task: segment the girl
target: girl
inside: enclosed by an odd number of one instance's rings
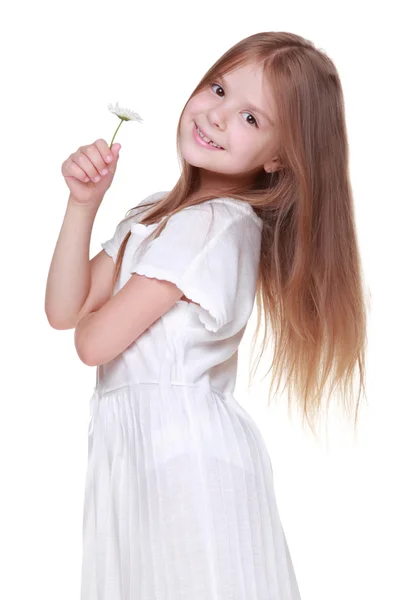
[[[257,297],[259,328],[261,311],[271,323],[275,341],[273,383],[285,376],[288,391],[313,429],[321,409],[323,392],[329,399],[336,385],[352,399],[351,387],[357,367],[363,390],[366,335],[365,310],[348,167],[348,151],[342,91],[338,74],[330,58],[308,41],[294,34],[270,32],[249,36],[227,51],[207,72],[187,102],[179,120],[177,142],[183,172],[172,190],[147,197],[122,220],[99,254],[88,261],[89,242],[95,215],[116,172],[120,145],[115,143],[110,151],[104,139],[82,147],[65,161],[61,168],[70,192],[66,214],[51,264],[46,293],[46,314],[51,325],[59,329],[75,328],[76,351],[84,364],[97,366],[97,381],[92,398],[83,530],[82,600],[299,600],[300,594],[276,502],[270,459],[259,429],[233,396],[240,343]]]

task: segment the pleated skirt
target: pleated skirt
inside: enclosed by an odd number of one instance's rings
[[[103,393],[95,390],[90,402],[90,418],[88,436],[88,459],[84,500],[81,593],[81,600],[301,600],[289,551],[277,508],[270,459],[260,432],[252,419],[233,397],[202,387],[182,385],[133,384]]]

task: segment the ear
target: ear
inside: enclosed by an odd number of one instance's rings
[[[263,165],[265,172],[269,173],[276,172],[282,169],[282,166],[279,157],[278,157],[269,161]]]

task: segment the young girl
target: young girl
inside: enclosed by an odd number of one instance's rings
[[[342,91],[338,74],[330,58],[308,41],[294,34],[270,32],[249,36],[227,51],[207,72],[186,103],[178,124],[178,150],[183,169],[173,190],[155,193],[129,212],[92,260],[87,259],[94,217],[115,174],[120,145],[109,148],[103,139],[82,147],[64,162],[61,169],[70,190],[67,210],[50,269],[46,293],[46,313],[51,326],[60,329],[75,328],[75,347],[83,363],[97,366],[97,381],[92,398],[83,530],[82,600],[299,600],[300,594],[275,498],[272,468],[267,450],[258,427],[234,397],[239,345],[257,297],[258,329],[262,310],[274,333],[273,382],[285,376],[288,390],[311,425],[315,424],[326,390],[328,399],[336,386],[352,399],[351,386],[357,367],[363,389],[366,336],[365,311],[348,167],[348,152]]]

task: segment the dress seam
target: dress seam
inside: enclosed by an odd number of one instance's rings
[[[142,381],[140,382],[135,382],[126,384],[110,389],[103,390],[97,383],[93,391],[101,396],[117,392],[126,388],[129,389],[134,389],[135,386],[140,385],[163,385],[165,384],[158,381]],[[228,399],[233,394],[230,392],[224,392],[210,385],[202,383],[181,382],[177,381],[169,381],[168,385],[187,387],[204,389],[206,387],[210,391],[224,398],[224,399]]]

